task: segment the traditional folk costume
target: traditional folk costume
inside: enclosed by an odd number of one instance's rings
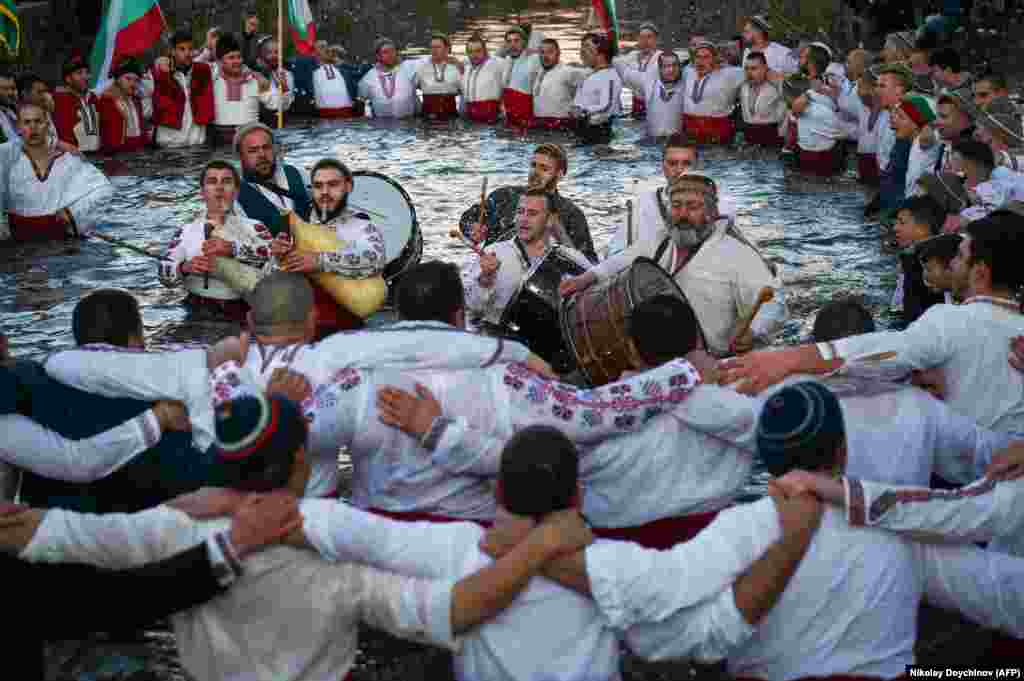
[[[272,81],[269,88],[264,92],[260,92],[260,84],[255,73],[243,67],[241,75],[237,78],[227,76],[221,67],[214,69],[213,91],[214,95],[214,117],[212,127],[209,132],[215,145],[231,145],[236,131],[242,126],[259,121],[261,106],[274,111],[282,107],[286,108],[291,104],[279,90],[276,82]]]
[[[461,75],[457,66],[446,62],[438,65],[429,58],[419,62],[414,71],[414,89],[418,88],[422,93],[421,114],[431,120],[446,120],[458,117],[457,97],[461,90]]]
[[[89,90],[82,96],[68,89],[53,93],[54,108],[52,119],[60,140],[68,144],[75,145],[81,152],[92,152],[99,151],[101,143],[100,136],[100,121],[97,109],[98,97]]]
[[[353,105],[353,101],[344,75],[335,65],[323,63],[313,73],[314,99],[318,114],[322,118],[352,118],[357,116]]]
[[[502,105],[505,112],[505,122],[508,127],[529,128],[534,115],[533,106],[533,92],[534,84],[542,68],[542,63],[539,55],[524,53],[519,56],[505,58],[505,69],[504,88],[502,94]],[[540,31],[532,31],[529,37],[527,48],[538,49],[543,36]]]
[[[479,64],[467,63],[462,76],[461,88],[463,112],[466,118],[474,123],[495,124],[500,116],[502,95],[507,67],[504,59],[488,56]]]
[[[634,83],[653,83],[659,79],[659,58],[663,51],[655,49],[646,54],[638,49],[628,55],[616,56],[612,61],[612,66],[616,69],[625,85],[633,91],[631,115],[634,119],[641,120],[646,117],[647,107],[647,86],[634,87]]]
[[[308,194],[309,179],[304,171],[290,164],[279,162],[275,164],[273,179],[269,181],[260,181],[249,173],[245,174],[236,202],[236,206],[242,215],[265,225],[274,237],[288,229],[281,211],[292,211],[303,220],[309,220],[312,209],[312,202]]]
[[[41,174],[18,143],[18,154],[10,168],[6,186],[8,219],[12,239],[17,241],[62,239],[69,235],[85,234],[94,228],[100,216],[99,209],[113,195],[113,187],[100,170],[79,156],[59,151],[51,151],[47,169]],[[64,222],[58,215],[65,208],[71,215],[71,223]]]
[[[613,681],[619,679],[619,644],[591,599],[542,578],[534,579],[500,616],[485,623],[460,638],[461,647],[454,657],[455,678],[465,681],[481,679],[501,679],[517,681],[545,678],[567,681]],[[454,582],[494,563],[478,548],[485,530],[470,523],[430,524],[401,523],[367,514],[337,502],[305,501],[301,505],[305,537],[329,560],[358,560],[406,574],[418,574]]]
[[[607,258],[615,255],[637,243],[652,240],[660,240],[668,235],[668,227],[671,223],[668,187],[659,188],[641,193],[635,198],[632,219],[632,233],[628,233],[629,223],[621,225],[608,243]],[[655,116],[655,110],[649,109],[648,122]]]
[[[207,131],[205,127],[214,121],[214,70],[209,64],[193,62],[187,70],[176,68],[169,72],[157,71],[155,75],[153,98],[154,121],[157,125],[154,138],[157,146],[173,148],[204,145],[206,141]]]
[[[542,67],[538,73],[533,85],[533,117],[531,127],[553,130],[566,130],[574,128],[574,121],[571,112],[577,89],[589,74],[589,70],[565,65],[559,63],[550,68]]]
[[[582,116],[576,121],[576,134],[584,144],[607,144],[611,139],[613,120],[622,115],[621,95],[622,91],[622,81],[617,72],[610,66],[592,72],[578,87],[573,104],[576,110],[582,112]]]
[[[684,126],[688,135],[700,144],[731,144],[735,133],[735,126],[731,117],[736,104],[740,87],[744,81],[745,75],[743,69],[729,66],[721,66],[700,77],[696,70],[690,71],[685,83],[684,116]]]
[[[150,141],[149,132],[146,125],[152,113],[152,103],[150,99],[141,99],[137,97],[126,98],[116,95],[108,90],[97,100],[97,109],[100,120],[100,130],[101,146],[105,152],[113,153],[139,151],[145,148]]]
[[[0,144],[9,142],[20,138],[17,128],[17,116],[15,111],[9,107],[0,106]]]
[[[306,551],[277,545],[246,558],[243,571],[229,590],[215,600],[170,616],[182,665],[192,677],[204,681],[232,678],[271,678],[289,681],[316,681],[345,678],[355,664],[359,626],[361,622],[394,633],[453,647],[450,619],[453,580],[403,577],[352,563],[327,562]],[[136,514],[96,516],[51,509],[20,556],[32,562],[79,562],[112,569],[133,567],[168,557],[204,541],[224,556],[229,518],[199,522],[172,508],[161,506]],[[275,640],[274,655],[268,656],[267,641]],[[228,553],[227,561],[238,566],[238,559]],[[309,607],[311,597],[325,607]]]
[[[808,89],[804,94],[808,102],[808,106],[796,119],[799,154],[799,166],[801,171],[824,177],[831,177],[838,173],[843,159],[839,141],[846,138],[847,132],[841,123],[836,102],[829,96]]]
[[[357,96],[370,104],[374,118],[404,118],[416,115],[419,106],[414,79],[417,61],[405,61],[389,70],[378,64],[359,81]]]
[[[238,321],[244,321],[249,307],[244,301],[241,293],[213,274],[203,273],[181,273],[181,266],[187,261],[202,254],[203,243],[210,238],[224,239],[232,244],[233,258],[246,265],[264,270],[269,269],[271,235],[268,228],[256,221],[230,214],[226,217],[223,225],[214,225],[204,220],[199,220],[183,226],[171,241],[165,254],[159,265],[159,277],[164,286],[175,287],[183,285],[188,293],[186,303],[193,308],[205,308]]]
[[[500,264],[492,287],[485,288],[477,281],[480,274],[479,259],[474,259],[463,274],[463,281],[466,293],[466,308],[468,312],[491,325],[499,326],[506,307],[522,286],[524,277],[531,269],[554,252],[557,256],[577,264],[582,272],[591,267],[591,263],[582,253],[564,245],[552,243],[550,238],[543,254],[538,257],[530,257],[521,241],[517,237],[510,240],[498,242],[489,247],[487,252],[496,256]],[[551,329],[554,334],[558,329]]]
[[[864,103],[854,87],[848,93],[839,95],[838,102],[840,112],[858,121],[856,134],[858,179],[862,184],[877,185],[879,180],[879,167],[878,150],[881,131],[885,128],[889,128],[889,112],[876,105],[870,106]]]
[[[283,77],[283,83],[277,70],[264,67],[261,71],[267,79],[271,81],[272,87],[278,90],[280,98],[279,106],[271,106],[261,101],[259,113],[259,120],[269,127],[276,128],[278,124],[278,108],[286,112],[291,108],[295,101],[296,95],[295,76],[290,70],[284,69],[281,73]]]
[[[739,320],[752,310],[761,288],[770,287],[776,292],[774,298],[762,306],[751,327],[756,338],[769,338],[780,329],[787,316],[781,281],[757,249],[746,240],[729,219],[722,218],[715,223],[712,234],[698,247],[684,252],[675,245],[667,234],[636,243],[617,255],[607,259],[592,269],[601,281],[630,266],[638,256],[652,258],[675,279],[687,297],[702,327],[710,352],[724,355],[728,353],[731,339]]]
[[[656,69],[653,78],[647,74],[624,68],[618,70],[625,86],[631,88],[634,93],[634,103],[640,96],[645,104],[643,108],[647,134],[651,138],[664,138],[680,132],[682,126],[685,91],[685,79],[681,76],[679,80],[670,83],[662,80]]]
[[[739,92],[745,142],[767,147],[780,147],[784,141],[779,130],[786,113],[786,102],[779,88],[774,82],[768,81],[757,84],[746,81],[741,85]]]

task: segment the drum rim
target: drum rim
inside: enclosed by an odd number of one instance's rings
[[[409,269],[418,265],[422,258],[424,243],[416,209],[411,197],[401,184],[389,176],[379,172],[370,170],[356,170],[351,173],[354,181],[357,176],[377,178],[383,180],[398,190],[409,206],[412,218],[411,228],[412,232],[410,239],[395,258],[386,263],[383,274],[386,283],[390,283]],[[397,271],[392,271],[392,266],[398,267]],[[404,266],[400,264],[404,262]]]

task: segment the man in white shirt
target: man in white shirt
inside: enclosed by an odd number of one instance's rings
[[[416,115],[419,105],[414,80],[416,61],[401,61],[394,41],[382,37],[375,42],[376,65],[359,82],[357,96],[371,105],[373,118],[406,118]]]
[[[673,276],[697,313],[710,351],[722,355],[751,348],[756,338],[769,339],[783,324],[788,314],[780,281],[775,270],[736,228],[730,220],[719,216],[717,189],[713,180],[702,175],[685,174],[675,178],[670,189],[672,225],[668,233],[640,242],[594,267],[585,274],[562,283],[562,296],[581,290],[630,266],[637,257],[651,257]],[[744,318],[753,311],[763,288],[773,289],[773,298],[762,306],[748,329],[739,337]]]
[[[215,142],[220,145],[232,144],[238,128],[259,121],[261,106],[275,111],[282,107],[288,108],[290,103],[273,82],[244,66],[242,62],[242,49],[235,37],[226,33],[218,40],[217,47],[218,63],[214,70],[214,118],[209,132],[215,136]]]
[[[1007,364],[1006,353],[1012,339],[1024,333],[1024,318],[1013,292],[1020,288],[1020,215],[1007,211],[999,211],[970,224],[952,266],[955,281],[954,294],[964,301],[961,305],[934,305],[904,331],[865,334],[815,346],[808,345],[772,353],[761,352],[724,361],[722,380],[727,383],[745,381],[738,389],[754,395],[792,373],[823,373],[842,365],[846,359],[871,353],[894,352],[896,361],[921,370],[941,366],[946,380],[946,403],[956,412],[973,418],[984,427],[1003,432],[1024,432],[1024,376]]]
[[[295,99],[295,86],[294,75],[282,65],[280,52],[281,48],[276,38],[265,36],[257,42],[258,60],[258,66],[263,75],[274,84],[279,93],[280,99],[280,107],[284,111],[290,109]],[[270,107],[265,104],[261,108],[259,120],[270,126],[278,126],[278,107]]]
[[[466,118],[474,123],[495,124],[500,116],[502,93],[505,83],[505,60],[489,54],[485,38],[479,34],[475,34],[465,43],[469,62],[463,72],[461,85],[463,112]]]
[[[157,64],[154,70],[153,117],[157,125],[154,138],[157,145],[165,147],[201,146],[206,142],[207,125],[214,120],[214,69],[209,63],[192,61],[193,45],[190,31],[179,31],[172,37],[172,54],[169,60]]]
[[[539,31],[534,31],[528,35],[526,30],[520,26],[514,26],[505,32],[505,70],[504,89],[502,93],[502,104],[505,114],[505,122],[508,127],[529,128],[533,116],[533,86],[541,69],[541,61],[536,49],[543,38]]]
[[[786,112],[786,102],[778,85],[768,79],[768,66],[763,52],[748,51],[744,60],[745,80],[739,91],[739,97],[744,125],[743,130],[745,143],[768,147],[780,147],[783,141],[779,129]]]
[[[645,87],[635,87],[628,82],[637,83],[652,82],[658,79],[659,56],[665,53],[657,48],[658,34],[657,27],[652,23],[646,22],[641,24],[638,30],[636,49],[628,55],[622,55],[614,57],[612,62],[623,80],[633,91],[631,116],[637,120],[644,120],[647,111]]]
[[[722,65],[717,46],[704,40],[693,49],[694,59],[694,71],[686,77],[686,97],[684,103],[684,121],[687,134],[700,144],[731,144],[735,133],[735,128],[731,115],[737,103],[737,97],[745,76],[743,69]]]
[[[556,40],[546,37],[541,43],[541,69],[538,73],[533,85],[533,116],[532,127],[550,130],[567,130],[573,127],[571,112],[577,88],[590,75],[588,70],[561,64],[560,59],[560,46]]]
[[[790,108],[796,119],[799,154],[799,168],[803,172],[829,178],[839,172],[842,158],[840,141],[848,135],[841,123],[838,114],[838,106],[832,94],[836,91],[825,82],[829,56],[825,49],[817,45],[812,45],[807,48],[806,74],[811,86],[792,101]]]
[[[423,93],[421,113],[430,120],[446,120],[458,117],[457,97],[461,90],[462,65],[450,57],[450,39],[443,35],[433,35],[430,42],[430,57],[419,61],[414,73],[414,85]]]
[[[656,61],[657,71],[643,72],[616,63],[616,67],[625,85],[634,90],[634,102],[639,101],[646,102],[643,109],[647,136],[656,140],[677,134],[682,128],[685,91],[685,83],[679,57],[673,52],[660,52]]]
[[[778,43],[770,41],[769,35],[772,30],[772,24],[763,15],[753,15],[743,28],[743,40],[746,45],[742,60],[745,65],[750,52],[761,52],[769,69],[783,77],[799,71],[799,63],[792,49]]]
[[[322,118],[351,118],[357,115],[353,106],[352,93],[349,92],[346,80],[342,73],[337,67],[339,56],[335,46],[326,46],[318,48],[320,64],[313,72],[314,99],[318,115]]]
[[[573,102],[572,112],[576,122],[576,133],[583,144],[607,144],[611,138],[613,120],[621,115],[622,111],[621,105],[622,81],[616,70],[610,66],[613,55],[611,42],[608,36],[598,33],[591,33],[584,37],[581,44],[581,58],[586,66],[592,70],[591,74],[580,84]]]

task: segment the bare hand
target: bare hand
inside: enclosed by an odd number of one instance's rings
[[[526,361],[527,367],[536,373],[546,378],[554,380],[560,380],[560,376],[555,372],[547,361],[531,352]]]
[[[191,424],[184,404],[176,401],[159,401],[153,407],[153,411],[157,418],[162,431],[176,431],[183,432],[191,430]]]
[[[735,387],[738,392],[754,396],[763,390],[780,382],[792,373],[794,366],[787,350],[781,351],[759,351],[721,361],[718,366],[721,371],[719,385],[732,385],[744,381]]]
[[[1024,476],[1024,441],[1018,441],[996,455],[986,470],[987,477],[997,480],[1013,480]]]
[[[808,532],[813,533],[819,525],[823,511],[823,507],[820,501],[814,496],[810,494],[802,494],[792,497],[785,497],[778,488],[769,487],[768,493],[774,502],[779,516],[779,521],[784,535],[790,535]]]
[[[1016,370],[1024,372],[1024,336],[1017,336],[1011,340],[1011,344],[1009,358],[1009,362]]]
[[[487,235],[488,227],[483,224],[478,222],[471,227],[469,237],[473,242],[478,244],[484,241]]]
[[[266,395],[279,395],[296,403],[300,404],[311,396],[313,391],[311,382],[302,374],[280,366],[272,372],[270,380],[266,387]]]
[[[746,330],[739,336],[734,335],[730,342],[730,351],[734,354],[744,354],[749,352],[753,349],[754,339],[752,328],[747,326]],[[745,325],[745,320],[742,319],[740,323]]]
[[[319,261],[318,254],[305,252],[292,252],[284,257],[281,261],[281,269],[287,272],[298,272],[307,273],[319,271]]]
[[[245,497],[243,493],[229,488],[205,487],[191,493],[178,496],[167,503],[167,506],[177,509],[195,519],[213,518],[231,515],[241,504]]]
[[[769,483],[769,487],[777,490],[786,498],[791,498],[806,494],[812,494],[824,501],[841,505],[844,503],[845,491],[842,482],[821,474],[800,470],[794,470],[781,477],[773,480]]]
[[[198,256],[186,261],[187,272],[192,274],[203,273],[208,273],[212,271],[213,267],[212,257],[204,255],[202,256]]]
[[[234,257],[234,248],[232,244],[225,240],[217,238],[212,238],[203,242],[202,247],[202,252],[204,256],[215,256]]]
[[[247,496],[233,515],[230,533],[231,542],[241,558],[268,545],[279,541],[303,525],[296,498],[290,492],[278,491],[267,494],[255,494]]]
[[[270,246],[271,254],[279,258],[288,254],[295,247],[289,234],[283,233],[280,234],[272,241]]]
[[[496,522],[489,528],[479,543],[480,550],[487,555],[497,560],[506,555],[525,539],[537,525],[533,522],[501,522],[500,518],[496,518]],[[508,513],[499,508],[497,514]]]
[[[415,396],[403,390],[392,387],[381,388],[376,395],[380,421],[419,439],[431,429],[434,419],[442,415],[441,405],[427,387],[417,383],[415,387],[416,392]]]
[[[479,257],[480,269],[480,274],[478,278],[480,285],[486,288],[490,288],[494,285],[497,272],[500,268],[500,262],[496,256],[490,253],[482,253]]]
[[[591,272],[586,272],[584,274],[566,279],[559,284],[559,292],[562,297],[567,297],[572,294],[581,292],[587,289],[595,283],[597,279],[595,275]]]
[[[943,225],[942,231],[947,234],[960,232],[962,224],[962,219],[960,215],[952,214],[947,216]]]
[[[584,548],[594,541],[594,535],[585,520],[576,508],[572,508],[548,514],[533,532],[539,533],[550,557],[574,553]]]

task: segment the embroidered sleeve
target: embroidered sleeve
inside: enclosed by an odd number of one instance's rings
[[[331,253],[321,253],[319,258],[321,271],[334,273],[346,278],[357,279],[372,277],[380,273],[386,264],[385,245],[384,238],[379,229],[371,222],[367,222],[357,229],[347,230],[348,239],[339,239],[343,245],[336,251]]]
[[[185,260],[185,250],[182,242],[183,228],[180,228],[170,242],[164,256],[158,263],[158,274],[160,282],[166,287],[177,287],[183,278],[179,268]]]
[[[269,231],[264,225],[257,223],[254,227],[258,238],[252,242],[232,241],[234,256],[239,262],[256,267],[261,268],[265,266],[270,258],[270,245],[272,237]]]
[[[479,260],[474,260],[463,272],[463,282],[466,298],[466,306],[469,311],[485,317],[494,305],[498,285],[496,280],[492,286],[486,288],[479,283],[480,271]]]

